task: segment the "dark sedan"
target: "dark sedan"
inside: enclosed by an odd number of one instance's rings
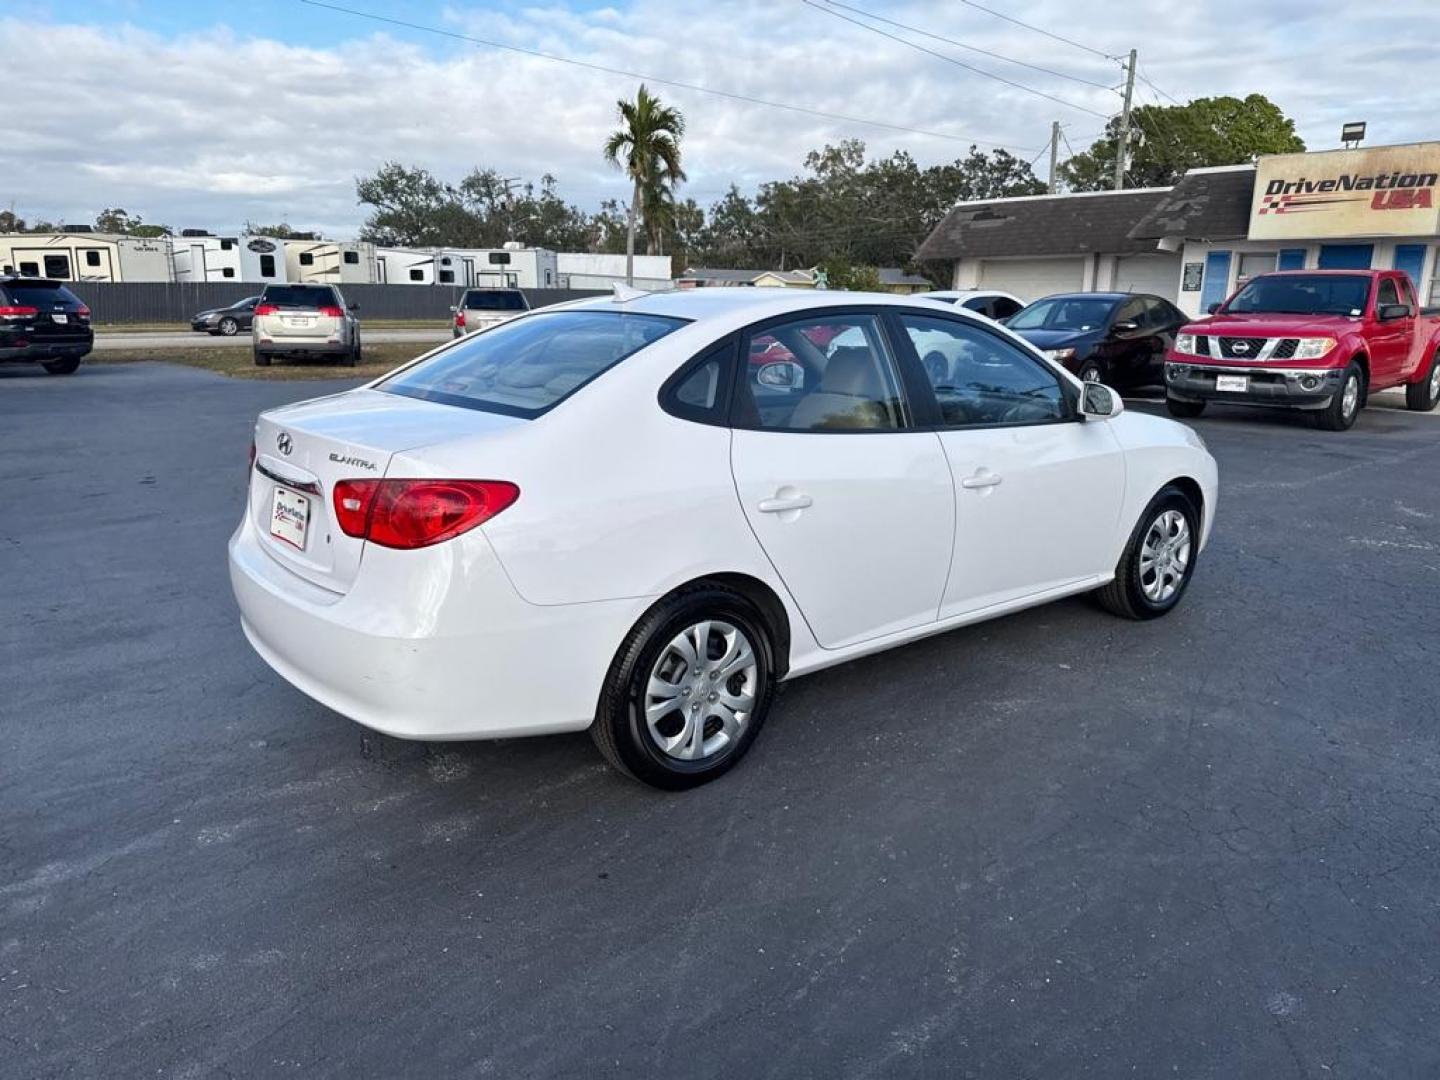
[[[241,331],[249,331],[252,325],[254,309],[260,298],[256,296],[243,299],[228,307],[213,309],[197,313],[191,320],[192,330],[222,336],[233,336]]]
[[[1174,305],[1156,295],[1096,292],[1052,295],[1036,301],[1006,321],[1008,327],[1085,381],[1096,381],[1123,388],[1163,384],[1164,357],[1179,329],[1189,320]]]

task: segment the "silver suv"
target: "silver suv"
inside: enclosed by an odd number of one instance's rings
[[[491,288],[471,288],[466,291],[459,305],[450,309],[454,313],[453,336],[457,338],[469,333],[485,329],[518,316],[530,310],[530,306],[523,292],[517,289]]]
[[[266,286],[254,310],[252,340],[255,365],[268,366],[276,355],[331,356],[348,366],[355,366],[361,359],[361,345],[356,305],[347,305],[339,288],[326,284],[275,284]]]

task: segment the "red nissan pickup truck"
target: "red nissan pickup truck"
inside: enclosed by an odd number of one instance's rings
[[[1204,319],[1182,327],[1165,359],[1167,405],[1172,415],[1184,418],[1199,416],[1209,401],[1300,409],[1314,412],[1322,429],[1338,431],[1349,429],[1372,392],[1403,385],[1409,409],[1429,412],[1440,399],[1440,308],[1419,308],[1409,276],[1402,271],[1284,271],[1255,276]]]

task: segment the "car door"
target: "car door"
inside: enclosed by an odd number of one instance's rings
[[[1118,387],[1128,387],[1144,381],[1144,374],[1149,366],[1152,350],[1152,335],[1146,323],[1146,308],[1145,297],[1133,296],[1113,309],[1105,344],[1107,357],[1106,380]]]
[[[1402,303],[1396,280],[1391,276],[1380,280],[1376,289],[1372,324],[1368,339],[1371,351],[1372,383],[1381,387],[1400,381],[1407,367],[1415,326],[1414,308],[1410,317],[1382,320],[1378,315],[1384,306]]]
[[[834,649],[934,622],[950,563],[954,521],[954,492],[950,472],[936,433],[918,429],[880,318],[872,310],[820,309],[757,325],[745,334],[732,409],[731,463],[737,494],[749,525],[822,647]]]
[[[1143,302],[1142,328],[1145,333],[1146,351],[1143,357],[1137,358],[1137,365],[1134,371],[1134,384],[1164,386],[1163,371],[1164,357],[1174,342],[1175,335],[1184,320],[1178,311],[1159,297],[1145,295]]]
[[[1073,385],[1002,332],[961,319],[905,311],[894,315],[899,337],[922,373],[952,478],[956,502],[956,535],[950,571],[939,614],[943,620],[1088,582],[1114,570],[1126,475],[1122,450],[1109,424],[1079,418]]]

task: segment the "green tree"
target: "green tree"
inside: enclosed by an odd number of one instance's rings
[[[1306,147],[1295,131],[1295,124],[1274,103],[1259,93],[1242,98],[1229,97],[1201,98],[1182,106],[1141,106],[1132,111],[1132,140],[1126,182],[1131,187],[1170,186],[1177,182],[1188,169],[1248,163],[1258,155],[1303,151]],[[1103,190],[1112,187],[1120,126],[1119,118],[1113,118],[1100,138],[1086,151],[1075,156],[1061,166],[1060,175],[1069,188],[1079,191]]]
[[[853,263],[841,256],[833,256],[819,263],[818,268],[826,272],[828,288],[833,290],[862,291],[872,292],[880,289],[880,278],[876,268]]]
[[[261,224],[247,220],[243,228],[244,234],[280,239],[293,239],[316,240],[321,238],[318,233],[301,231],[294,228],[287,221],[276,224]]]
[[[96,232],[151,238],[171,235],[172,230],[166,225],[145,225],[140,215],[132,215],[121,208],[106,208],[95,218],[95,228]]]
[[[0,234],[17,233],[27,232],[27,226],[25,220],[19,217],[11,210],[0,211]]]
[[[673,188],[686,179],[681,162],[680,142],[685,130],[685,120],[678,110],[665,105],[642,84],[634,101],[617,101],[617,112],[623,126],[611,134],[603,148],[604,159],[623,170],[632,183],[632,196],[627,219],[627,281],[633,283],[633,263],[637,217],[644,210],[652,217],[647,231],[653,239],[657,227],[663,228],[663,207],[667,198],[673,200]]]

